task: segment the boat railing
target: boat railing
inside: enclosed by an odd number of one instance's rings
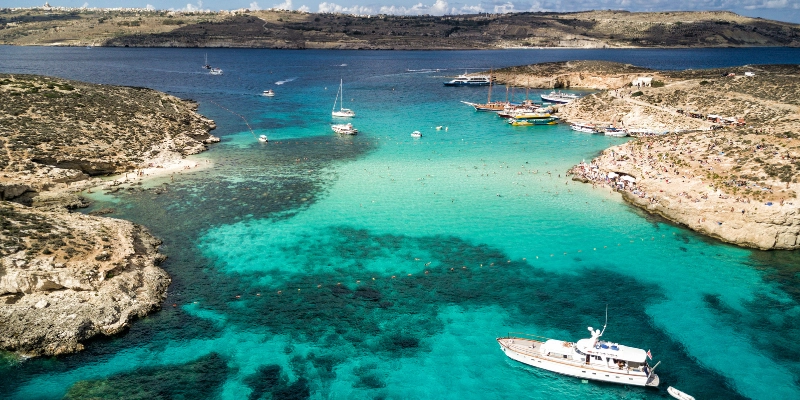
[[[522,332],[508,332],[507,334],[507,338],[515,338],[528,339],[530,338],[543,339],[544,341],[552,339],[551,338],[535,335]]]

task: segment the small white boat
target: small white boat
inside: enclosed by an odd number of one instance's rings
[[[580,98],[578,95],[569,93],[557,92],[554,91],[549,94],[543,94],[540,96],[543,101],[547,101],[553,103],[563,104],[567,104],[571,102]]]
[[[667,388],[667,390],[670,395],[675,398],[681,400],[694,400],[696,399],[692,396],[687,394],[671,386]]]
[[[258,140],[263,143],[268,142],[268,140],[267,136],[262,134],[262,135],[259,136]]]
[[[344,81],[340,80],[340,87],[337,93],[337,96],[334,103],[332,111],[332,117],[354,117],[355,113],[351,110],[343,107],[343,82]],[[340,105],[340,109],[336,111],[335,107],[338,101]]]
[[[209,74],[214,75],[223,75],[223,70],[219,68],[211,68],[209,72]]]
[[[417,137],[416,138],[422,137],[422,135],[420,131],[415,131],[411,133],[412,138],[413,137]]]
[[[353,135],[357,134],[358,130],[357,129],[353,127],[352,123],[348,123],[346,124],[335,124],[331,126],[332,130],[337,133],[340,134],[349,135]]]
[[[456,78],[448,82],[444,82],[444,86],[484,86],[489,85],[492,81],[491,76],[476,75],[472,76],[467,75],[465,71],[465,74],[457,76]]]
[[[619,137],[624,137],[628,136],[628,132],[625,130],[612,125],[607,127],[604,130],[604,135],[606,136]]]
[[[268,97],[274,97],[275,95],[274,91],[271,89],[269,89],[262,92],[262,95]]]
[[[577,123],[571,123],[570,128],[575,131],[587,133],[596,133],[596,128],[594,124],[581,123],[575,122]]]
[[[599,329],[593,330],[590,326],[591,337],[572,342],[553,339],[536,340],[537,336],[525,335],[530,337],[510,336],[496,339],[501,349],[509,358],[534,367],[587,380],[592,380],[637,386],[658,387],[660,378],[653,371],[658,365],[651,367],[647,362],[647,358],[652,358],[650,352],[645,350],[599,340],[603,333]]]

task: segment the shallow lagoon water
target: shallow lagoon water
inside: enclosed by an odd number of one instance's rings
[[[666,391],[590,383],[537,370],[505,358],[494,338],[517,331],[570,340],[587,337],[586,326],[602,326],[606,303],[609,309],[607,339],[652,350],[664,388],[671,384],[699,398],[800,398],[798,328],[797,254],[786,252],[758,252],[719,243],[629,207],[607,190],[574,183],[563,176],[569,167],[622,140],[576,133],[561,125],[514,129],[490,114],[476,113],[460,102],[486,99],[486,88],[444,88],[440,82],[468,68],[486,68],[563,59],[608,59],[661,68],[725,66],[750,58],[765,62],[800,63],[798,49],[448,52],[388,52],[228,50],[38,49],[3,47],[0,51],[15,55],[0,61],[0,71],[41,73],[105,83],[147,86],[199,101],[201,112],[217,121],[223,142],[196,159],[213,162],[214,168],[184,172],[146,185],[167,187],[165,194],[135,189],[95,196],[94,208],[113,207],[115,216],[143,224],[164,240],[165,268],[174,279],[163,311],[136,322],[126,334],[91,341],[84,352],[66,357],[30,360],[1,367],[0,390],[13,398],[126,397],[156,393],[163,397],[254,398],[664,398]],[[357,137],[336,137],[330,130],[330,110],[340,76],[345,82],[346,106],[356,110]],[[226,70],[222,77],[210,77],[199,68],[206,51],[212,64]],[[242,120],[224,109],[243,115],[258,134],[268,134],[271,143],[257,143]],[[257,95],[268,87],[277,91],[273,99]],[[158,384],[179,375],[186,378],[178,384]],[[420,140],[409,137],[414,129],[424,133]],[[493,95],[505,98],[504,88]]]

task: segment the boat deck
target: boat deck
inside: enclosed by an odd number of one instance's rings
[[[541,346],[545,343],[543,342],[534,340],[514,337],[516,338],[508,338],[500,339],[499,341],[508,348],[519,353],[525,354],[532,357],[541,357]]]

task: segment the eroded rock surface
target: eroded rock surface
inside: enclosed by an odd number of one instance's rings
[[[134,318],[141,317],[158,308],[164,299],[170,280],[166,272],[156,265],[164,258],[157,251],[160,241],[149,234],[146,229],[126,221],[58,211],[44,211],[10,202],[0,202],[1,231],[0,286],[0,347],[26,355],[55,355],[74,352],[83,349],[81,342],[98,334],[113,335],[125,329]]]
[[[216,127],[212,121],[196,113],[196,104],[149,89],[90,84],[42,76],[0,74],[0,168],[0,348],[31,356],[64,354],[81,350],[85,340],[97,335],[112,335],[122,331],[135,319],[158,309],[165,298],[170,279],[158,265],[164,257],[157,252],[160,241],[149,234],[146,229],[126,221],[68,212],[88,204],[78,192],[99,184],[98,175],[140,170],[177,162],[185,156],[205,150],[207,144],[219,140],[208,133]]]

